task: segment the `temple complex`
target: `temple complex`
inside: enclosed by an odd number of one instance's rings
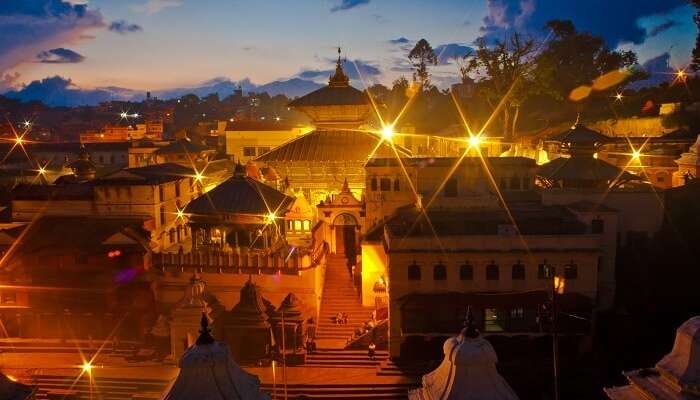
[[[358,196],[361,194],[365,181],[364,165],[371,156],[393,156],[395,150],[367,125],[372,113],[372,104],[366,93],[356,89],[350,85],[350,80],[343,70],[339,56],[335,72],[331,77],[327,86],[292,101],[289,106],[304,113],[310,118],[315,129],[267,152],[255,159],[260,165],[272,166],[282,178],[287,180],[291,188],[302,191],[311,204],[317,204],[331,194],[340,192],[343,184],[347,178],[349,188]],[[401,156],[406,156],[410,153],[397,145],[396,150]]]

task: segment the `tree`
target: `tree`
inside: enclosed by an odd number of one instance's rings
[[[431,85],[430,82],[430,74],[428,70],[428,65],[437,65],[438,61],[436,54],[430,44],[424,39],[420,39],[409,53],[408,57],[415,69],[413,76],[413,80],[419,83],[424,90],[429,90]]]
[[[494,111],[503,100],[502,114],[503,130],[504,136],[509,139],[515,136],[520,107],[523,102],[534,90],[534,86],[528,83],[533,80],[532,73],[534,68],[535,42],[531,39],[524,39],[516,32],[503,41],[497,41],[493,46],[489,46],[483,37],[476,40],[477,48],[475,52],[465,55],[463,59],[463,69],[461,73],[463,77],[475,74],[481,77],[477,84],[477,91],[482,94]],[[515,110],[512,117],[511,110]]]
[[[690,3],[696,8],[696,12],[693,17],[693,20],[699,30],[696,39],[696,43],[692,53],[691,68],[695,71],[700,70],[700,0],[689,0]]]
[[[552,20],[545,25],[551,30],[551,38],[546,47],[537,57],[534,74],[537,80],[542,86],[542,90],[557,100],[561,100],[567,98],[572,90],[583,85],[590,85],[593,80],[608,72],[631,67],[636,64],[637,58],[635,52],[627,51],[611,50],[607,48],[604,38],[585,32],[577,32],[572,21]]]

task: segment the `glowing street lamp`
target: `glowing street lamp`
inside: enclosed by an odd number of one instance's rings
[[[622,93],[617,93],[615,96],[616,101],[618,101],[622,102],[623,98],[624,97]]]
[[[266,224],[270,224],[274,223],[274,222],[277,217],[275,213],[273,212],[269,212],[265,217],[265,222]]]
[[[177,208],[176,214],[178,219],[184,219],[185,214],[184,211],[184,210]]]
[[[478,148],[481,143],[481,140],[479,136],[470,136],[468,140],[469,145],[474,148]]]
[[[394,134],[393,125],[386,125],[382,130],[382,138],[390,143],[393,139]]]
[[[41,175],[45,175],[46,173],[46,169],[44,167],[40,167],[38,170],[38,173]]]
[[[19,136],[15,138],[15,144],[21,146],[23,145],[24,141],[22,137],[20,136]]]
[[[90,361],[85,361],[82,365],[81,367],[83,372],[86,373],[90,374],[93,367]]]
[[[632,154],[632,159],[635,160],[639,160],[641,156],[641,152],[638,150],[634,150]]]
[[[201,173],[197,172],[195,175],[195,178],[197,182],[202,183],[204,177]]]

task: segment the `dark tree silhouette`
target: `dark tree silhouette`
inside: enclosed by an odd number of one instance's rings
[[[431,85],[430,82],[430,74],[428,70],[428,65],[437,65],[438,59],[433,49],[426,39],[420,39],[409,53],[408,57],[415,69],[413,76],[414,81],[419,83],[424,90],[429,90]]]

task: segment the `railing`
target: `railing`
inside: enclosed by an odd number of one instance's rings
[[[163,271],[170,270],[195,270],[201,272],[250,274],[274,274],[278,273],[292,275],[304,270],[315,268],[322,263],[324,258],[328,251],[328,244],[324,242],[309,251],[307,249],[295,248],[286,254],[282,252],[271,253],[251,252],[229,252],[214,250],[202,250],[189,253],[152,253],[152,266]]]

